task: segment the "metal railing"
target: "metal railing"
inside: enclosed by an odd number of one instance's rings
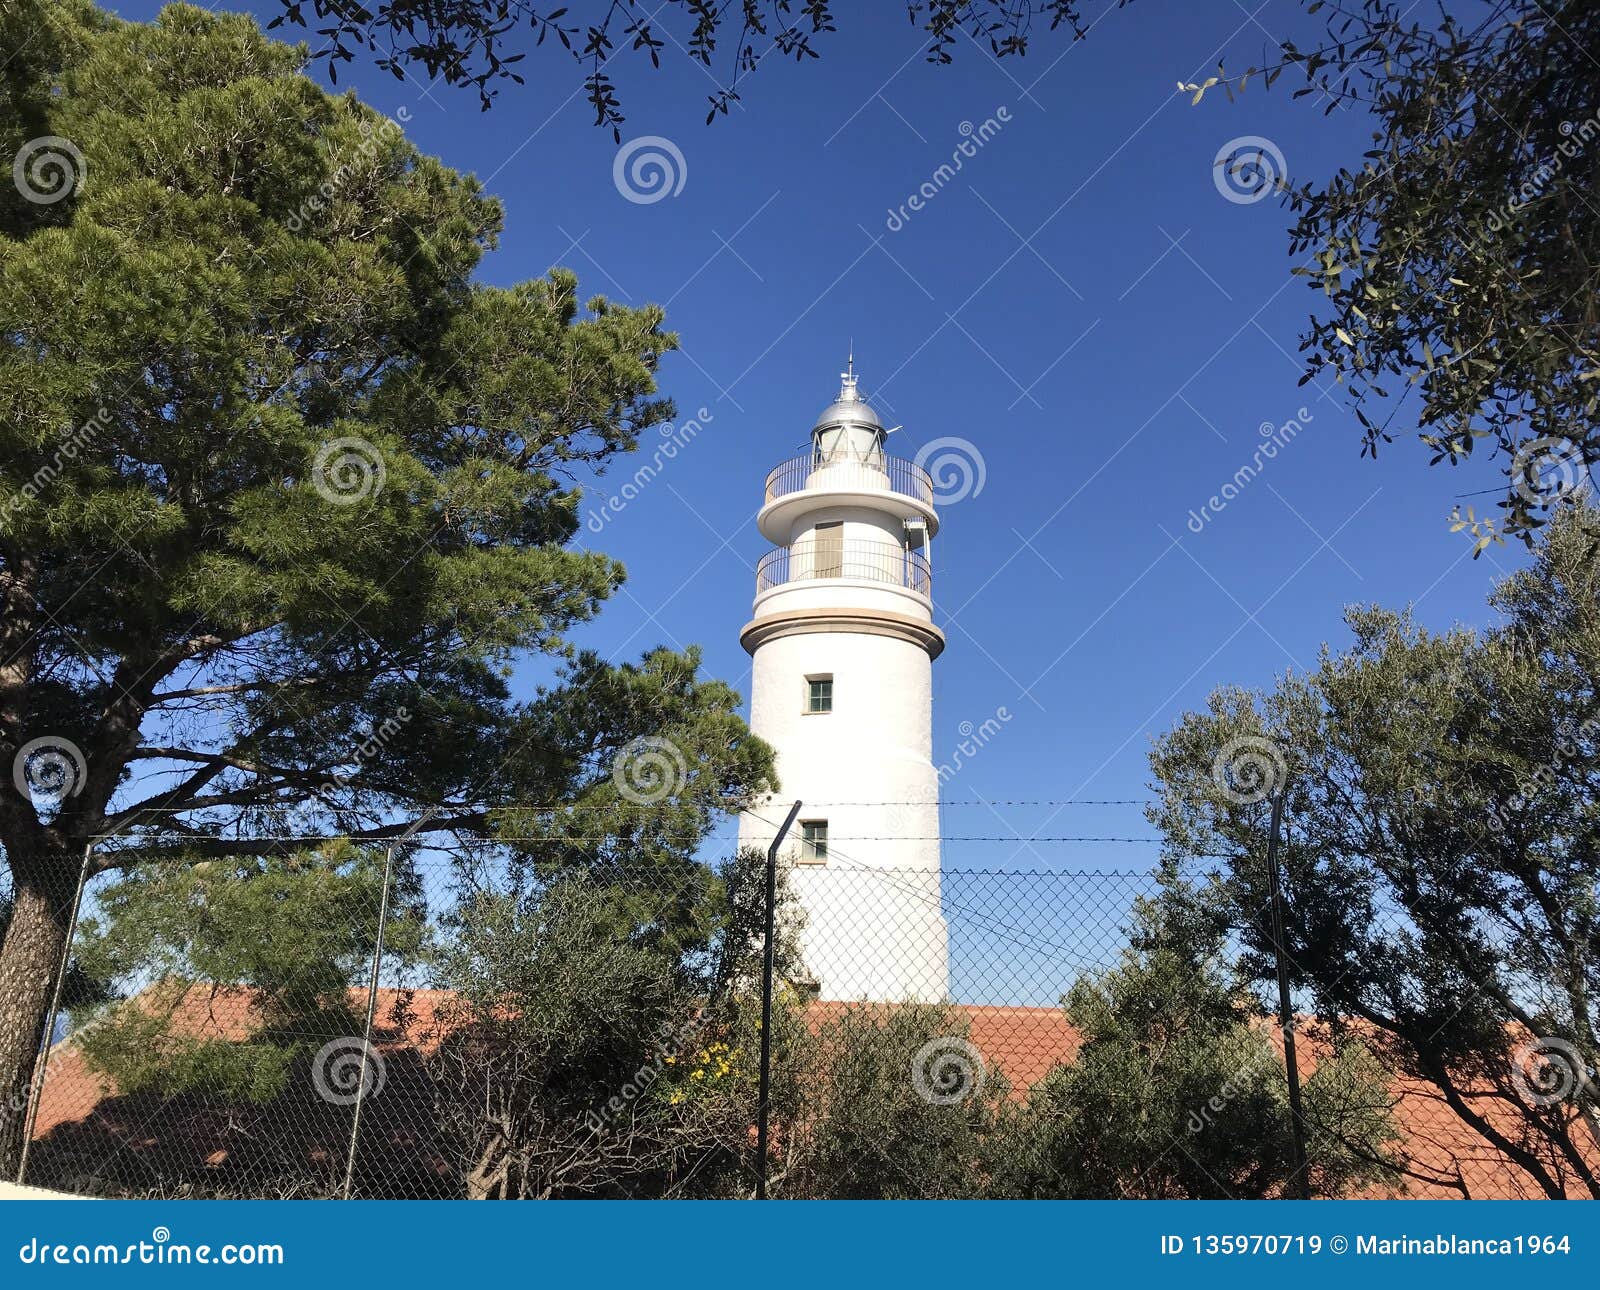
[[[776,586],[800,581],[829,578],[863,579],[903,587],[925,596],[931,596],[931,567],[925,555],[890,543],[851,539],[839,543],[813,542],[794,547],[775,548],[764,555],[757,565],[757,595]]]
[[[765,486],[765,501],[770,502],[787,495],[808,489],[886,491],[902,495],[931,506],[933,502],[932,480],[925,470],[912,461],[882,454],[866,461],[852,459],[842,454],[820,454],[814,451],[781,463],[768,474]]]

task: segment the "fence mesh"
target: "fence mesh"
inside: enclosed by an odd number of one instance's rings
[[[751,1196],[756,1185],[764,876],[758,859],[607,877],[500,856],[387,855],[334,841],[263,857],[101,872],[86,885],[33,1113],[26,1181],[99,1196],[362,1197]],[[1172,951],[1157,917],[1163,887],[1154,872],[969,869],[920,871],[785,862],[779,881],[767,1171],[772,1196],[1232,1196],[1321,1195],[1523,1197],[1591,1194],[1598,1152],[1582,1097],[1555,1101],[1482,1070],[1443,1086],[1417,1074],[1401,1042],[1346,1019],[1317,1017],[1299,995],[1293,1028],[1306,1108],[1297,1124],[1288,1107],[1283,1041],[1270,991],[1239,977],[1240,943],[1225,934],[1202,960]]]

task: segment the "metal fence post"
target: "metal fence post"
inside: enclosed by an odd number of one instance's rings
[[[430,807],[398,838],[386,850],[378,920],[369,983],[363,1043],[342,1194],[343,1199],[350,1200],[366,1087],[366,1078],[371,1054],[379,978],[392,885],[393,863],[396,849],[410,840],[437,812],[437,808]]]
[[[93,844],[89,842],[86,846],[72,903],[49,1011],[45,1019],[43,1035],[28,1088],[28,1104],[16,1179],[17,1186],[23,1185],[46,1073],[53,1042],[54,1029],[70,961],[73,940],[89,869]]]
[[[1271,920],[1279,999],[1279,1016],[1283,1043],[1291,1121],[1293,1161],[1301,1199],[1310,1200],[1310,1191],[1301,1094],[1295,1043],[1295,1023],[1290,992],[1287,957],[1284,945],[1284,908],[1279,861],[1279,843],[1287,786],[1286,780],[1273,799],[1267,861],[1271,900]]]
[[[776,870],[778,852],[802,805],[801,801],[796,799],[767,852],[765,874],[765,924],[762,985],[761,1043],[758,1095],[758,1124],[757,1199],[767,1199],[771,1044],[771,1025],[775,956]]]

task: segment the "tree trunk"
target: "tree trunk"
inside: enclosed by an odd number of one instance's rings
[[[79,876],[80,860],[67,852],[51,850],[26,856],[11,855],[14,905],[0,950],[0,1179],[14,1180],[22,1146],[34,1068],[50,1004],[68,933],[68,923]]]

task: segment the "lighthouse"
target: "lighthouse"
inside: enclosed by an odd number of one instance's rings
[[[804,981],[823,999],[934,1002],[948,996],[947,932],[941,911],[938,780],[931,756],[932,664],[944,647],[943,633],[933,624],[931,545],[939,526],[931,477],[916,463],[890,455],[883,421],[859,393],[852,355],[837,398],[816,418],[807,451],[770,471],[756,525],[772,548],[758,562],[752,618],[741,631],[741,643],[752,656],[751,731],[775,748],[782,793],[741,817],[740,844],[766,850],[790,802],[804,804],[781,853],[803,920],[800,939]]]

